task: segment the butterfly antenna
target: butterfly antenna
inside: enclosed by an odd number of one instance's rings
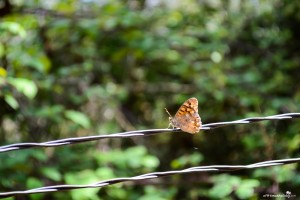
[[[172,118],[171,114],[170,114],[166,108],[165,109],[168,115]]]

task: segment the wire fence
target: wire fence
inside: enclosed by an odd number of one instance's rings
[[[265,167],[280,165],[294,163],[299,162],[300,158],[294,158],[288,159],[275,160],[260,162],[248,165],[221,165],[201,166],[193,167],[181,170],[168,171],[162,172],[156,172],[144,174],[137,176],[132,177],[116,178],[102,181],[90,184],[84,185],[59,185],[49,186],[31,189],[30,190],[18,191],[6,192],[0,193],[0,198],[5,198],[14,196],[27,194],[44,193],[55,192],[59,191],[79,189],[88,188],[99,188],[119,183],[130,181],[138,181],[157,178],[162,177],[180,174],[192,173],[201,172],[209,172],[213,171],[217,172],[224,171],[235,171],[245,169],[249,169]]]
[[[287,164],[296,163],[300,161],[300,158],[291,158],[289,159],[274,160],[268,161],[260,162],[248,165],[221,165],[201,166],[193,167],[181,170],[170,171],[160,172],[154,172],[140,175],[132,177],[116,178],[85,185],[56,185],[37,188],[22,191],[0,192],[0,198],[4,198],[11,197],[18,195],[54,192],[58,191],[78,189],[87,188],[98,188],[107,186],[128,181],[137,181],[150,179],[174,175],[181,174],[201,172],[220,171],[232,171],[273,166]],[[0,147],[0,152],[4,152],[24,149],[36,147],[51,147],[78,143],[96,140],[111,138],[125,138],[141,136],[145,136],[168,132],[179,132],[181,129],[151,129],[147,130],[133,131],[106,135],[90,136],[86,137],[70,138],[39,143],[21,143],[8,145]],[[300,113],[286,113],[284,114],[276,115],[264,117],[255,117],[226,122],[222,122],[206,124],[202,125],[202,130],[208,130],[225,126],[239,124],[245,124],[262,121],[269,120],[279,120],[296,118],[300,118]]]
[[[87,136],[85,137],[69,138],[50,141],[46,142],[38,143],[20,143],[3,146],[0,147],[0,153],[10,151],[16,150],[25,149],[36,147],[52,147],[80,143],[89,141],[93,141],[102,139],[115,138],[127,138],[141,136],[146,136],[164,133],[169,132],[178,132],[181,130],[176,128],[177,129],[153,129],[134,131],[125,132],[106,135]],[[284,114],[275,115],[264,117],[255,117],[242,119],[233,121],[223,122],[211,123],[202,125],[201,130],[208,130],[225,126],[232,125],[241,124],[245,124],[262,121],[269,120],[279,120],[296,118],[300,118],[300,113],[286,113]]]

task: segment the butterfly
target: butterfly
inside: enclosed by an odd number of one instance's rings
[[[184,102],[181,106],[173,118],[165,107],[165,109],[169,116],[170,116],[169,119],[170,123],[168,129],[170,125],[174,128],[180,128],[182,131],[187,132],[192,134],[197,133],[200,131],[202,124],[201,119],[198,113],[198,100],[194,97],[192,97]]]

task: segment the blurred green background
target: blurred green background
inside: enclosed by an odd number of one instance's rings
[[[104,134],[143,129],[164,128],[168,126],[168,116],[164,110],[165,106],[173,115],[186,99],[195,96],[199,102],[199,112],[203,123],[235,120],[247,117],[261,116],[300,111],[300,39],[300,1],[278,0],[273,1],[261,0],[244,1],[236,0],[223,1],[219,0],[123,0],[53,0],[49,1],[33,0],[1,0],[0,8],[0,145],[24,142],[39,142],[65,138]],[[240,165],[275,159],[299,157],[300,133],[300,122],[296,120],[273,121],[244,125],[229,126],[193,135],[185,133],[169,133],[146,137],[104,140],[53,148],[39,148],[0,153],[0,192],[24,190],[47,185],[68,184],[86,184],[116,177],[128,177],[150,172],[176,170],[202,165]],[[140,199],[144,200],[189,199],[262,199],[263,194],[284,194],[288,191],[300,198],[300,181],[299,164],[223,173],[208,172],[173,176],[164,178],[118,184],[109,187],[30,195],[18,199],[89,199],[93,200],[108,199]]]

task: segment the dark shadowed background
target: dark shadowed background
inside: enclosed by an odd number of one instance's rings
[[[41,1],[37,0],[2,0],[0,7],[0,145],[24,142],[39,142],[65,138],[104,134],[143,129],[166,128],[169,124],[165,106],[173,115],[187,98],[196,97],[199,102],[199,112],[203,123],[235,120],[247,117],[261,116],[300,111],[300,14],[300,1],[277,0],[273,1],[259,0],[244,1],[196,0],[177,1],[163,0],[80,0]],[[104,140],[54,148],[39,148],[0,153],[0,192],[23,190],[47,185],[68,184],[85,184],[116,177],[128,177],[150,172],[176,170],[202,165],[240,165],[275,159],[299,157],[300,133],[300,120],[291,120],[262,122],[253,124],[229,126],[193,135],[186,133],[168,133],[146,137]],[[113,199],[118,200],[129,199],[156,200],[179,199],[261,199],[263,194],[285,194],[287,190],[299,197],[300,180],[299,165],[291,165],[245,170],[229,173],[218,173],[208,172],[173,176],[165,178],[119,184],[103,188],[87,189],[32,195],[19,199],[93,199]]]

